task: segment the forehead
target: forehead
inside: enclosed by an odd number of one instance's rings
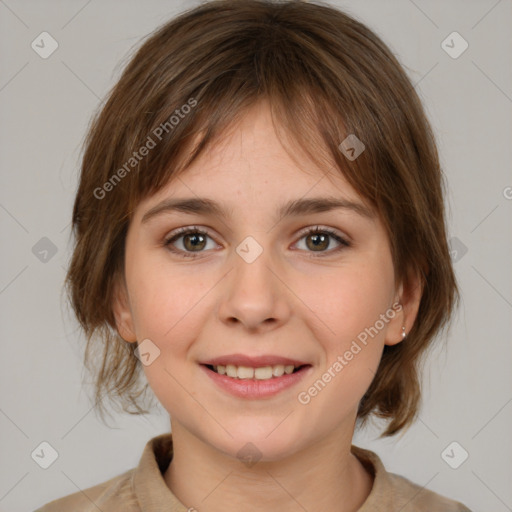
[[[349,184],[334,162],[327,157],[325,148],[318,148],[318,156],[325,161],[325,165],[321,166],[311,160],[307,154],[280,125],[276,127],[272,119],[270,108],[266,102],[261,102],[254,107],[248,110],[240,120],[232,124],[209,145],[189,167],[170,179],[158,192],[143,201],[143,206],[147,208],[163,199],[173,197],[206,197],[233,206],[250,198],[258,198],[257,205],[269,207],[277,202],[282,203],[284,198],[291,199],[314,196],[330,196],[363,203],[362,199]]]

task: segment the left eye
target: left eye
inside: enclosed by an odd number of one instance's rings
[[[207,239],[213,240],[207,232],[198,228],[192,227],[190,228],[182,228],[169,238],[165,240],[164,245],[170,250],[184,257],[196,257],[195,253],[203,252],[207,248]],[[306,239],[306,252],[320,253],[313,256],[322,256],[326,253],[330,254],[350,245],[347,241],[336,232],[330,229],[326,228],[315,227],[302,233],[299,242]],[[332,249],[327,250],[331,244],[332,238],[336,241],[338,246]],[[182,247],[175,247],[180,240]],[[213,247],[208,248],[210,249],[215,248],[217,244],[213,243]]]
[[[348,242],[336,232],[327,228],[315,227],[317,228],[311,229],[304,233],[300,240],[306,239],[306,247],[313,252],[320,253],[332,253],[349,246]],[[325,250],[330,246],[331,239],[334,239],[339,245],[330,251]],[[325,254],[318,254],[318,256],[322,256]]]

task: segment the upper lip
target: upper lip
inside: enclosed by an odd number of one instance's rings
[[[201,362],[201,364],[215,366],[221,365],[225,366],[226,365],[243,366],[256,368],[259,367],[281,365],[292,365],[297,367],[309,364],[305,362],[290,358],[273,355],[249,356],[241,354],[232,354],[214,358]]]

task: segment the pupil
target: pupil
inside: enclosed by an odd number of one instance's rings
[[[191,243],[191,247],[194,248],[200,247],[200,243],[204,243],[204,238],[203,235],[198,234],[195,234],[191,235],[187,235],[185,238],[186,242],[190,242]],[[203,239],[203,240],[199,240],[199,239]]]
[[[311,239],[314,247],[318,248],[318,247],[322,248],[326,248],[326,243],[327,237],[324,235],[320,234],[316,234],[311,236]]]

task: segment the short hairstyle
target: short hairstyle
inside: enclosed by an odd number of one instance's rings
[[[210,145],[260,100],[268,100],[276,130],[281,127],[319,166],[341,174],[380,217],[388,234],[397,282],[407,283],[412,273],[420,277],[423,289],[417,317],[404,343],[385,347],[378,370],[358,409],[358,419],[363,425],[371,414],[389,420],[383,436],[389,436],[410,425],[417,415],[420,402],[419,361],[439,330],[446,327],[459,296],[447,241],[443,198],[444,180],[433,134],[416,91],[395,56],[375,33],[352,17],[324,3],[260,0],[211,0],[179,15],[152,33],[132,57],[91,124],[85,143],[72,219],[75,244],[66,280],[70,302],[88,340],[83,361],[94,377],[95,407],[104,417],[103,398],[108,397],[113,406],[131,414],[147,414],[138,401],[149,385],[141,379],[141,362],[134,355],[134,344],[125,342],[118,333],[112,306],[116,281],[124,277],[124,251],[127,229],[137,204],[183,172]],[[352,133],[366,145],[357,159],[346,158],[339,145]]]

